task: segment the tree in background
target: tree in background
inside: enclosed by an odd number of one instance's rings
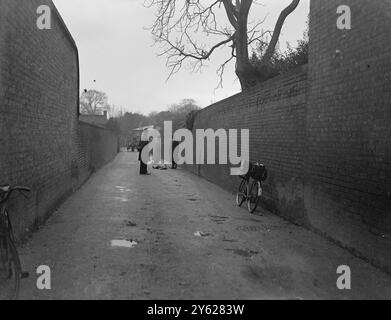
[[[121,146],[127,146],[129,142],[135,140],[135,134],[134,129],[145,126],[151,125],[152,121],[147,116],[137,113],[127,112],[122,115],[122,111],[117,117],[110,119],[107,125],[107,129],[113,130],[120,136]]]
[[[116,135],[121,136],[121,129],[119,121],[119,119],[115,118],[110,118],[107,123],[105,128],[111,131],[116,134]]]
[[[110,106],[108,103],[108,98],[106,93],[95,90],[85,90],[82,94],[80,98],[80,108],[81,114],[92,115],[99,115],[106,111],[110,111]]]
[[[121,130],[121,132],[128,134],[134,130],[135,129],[139,127],[147,126],[152,124],[150,119],[146,116],[136,112],[137,113],[130,112],[126,112],[123,116],[119,118],[119,122]]]
[[[156,112],[151,113],[149,116],[155,126],[163,128],[164,124],[164,121],[172,121],[172,127],[174,131],[180,128],[186,128],[186,121],[189,114],[193,112],[202,109],[197,104],[195,100],[191,99],[183,99],[182,101],[176,104],[169,106],[167,110],[158,113]]]
[[[220,48],[227,46],[231,49],[229,58],[223,62],[218,70],[221,82],[226,65],[232,60],[236,60],[236,72],[243,90],[253,86],[258,82],[263,81],[268,78],[263,72],[263,66],[268,65],[273,57],[283,25],[287,18],[297,7],[301,0],[291,0],[289,5],[282,10],[273,31],[260,31],[259,27],[264,21],[258,21],[253,24],[249,23],[249,14],[253,4],[256,4],[256,0],[217,0],[213,1],[197,0],[180,1],[176,0],[147,0],[147,6],[156,8],[156,19],[151,29],[156,43],[163,47],[161,55],[167,55],[167,65],[170,69],[170,76],[176,73],[189,58],[192,62],[194,70],[201,68],[206,61]],[[270,39],[265,46],[256,68],[252,62],[249,55],[249,48],[264,40],[267,35]],[[217,21],[218,11],[222,11],[225,15],[227,22]],[[217,40],[211,44],[207,43],[205,36],[212,36]]]
[[[194,123],[196,115],[199,110],[193,110],[187,114],[185,122],[185,126],[188,130],[192,131],[194,127]]]
[[[194,114],[201,109],[193,99],[184,99],[178,103],[170,105],[165,111],[157,112],[152,112],[147,116],[137,113],[127,112],[124,114],[110,119],[107,124],[106,128],[113,131],[121,137],[121,145],[124,146],[135,139],[136,132],[134,132],[134,129],[146,126],[153,125],[162,129],[164,128],[164,121],[172,121],[172,127],[174,131],[178,129],[188,127],[189,115]]]

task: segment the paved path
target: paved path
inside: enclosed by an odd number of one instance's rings
[[[317,235],[289,223],[263,210],[256,215],[249,215],[246,210],[235,207],[233,195],[210,183],[183,170],[153,171],[151,176],[139,176],[136,153],[119,153],[115,160],[98,172],[77,192],[68,199],[49,220],[20,250],[23,263],[32,275],[29,280],[23,280],[22,298],[33,299],[255,299],[276,298],[280,299],[357,298],[391,298],[391,278],[385,274]],[[39,265],[49,265],[52,272],[52,289],[48,291],[37,291],[35,271]],[[341,291],[336,288],[336,270],[339,265],[350,265],[352,272],[352,291]],[[138,242],[134,248],[112,247],[111,240],[128,240]]]

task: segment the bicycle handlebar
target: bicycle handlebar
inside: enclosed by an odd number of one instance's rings
[[[7,186],[1,186],[0,189],[0,203],[5,203],[9,198],[13,191],[18,191],[22,193],[23,195],[23,192],[30,192],[31,190],[30,188],[21,186],[12,187],[9,185],[5,185]]]
[[[27,187],[18,186],[14,188],[13,189],[15,190],[29,192],[31,192],[31,189]]]

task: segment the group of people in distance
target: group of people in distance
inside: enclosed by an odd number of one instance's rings
[[[142,152],[145,147],[151,142],[152,142],[153,138],[151,136],[149,140],[150,141],[143,141],[141,140],[137,148],[139,153],[139,155],[138,159],[140,163],[140,175],[149,175],[152,173],[148,172],[148,168],[147,163],[144,162],[142,158]],[[175,162],[173,154],[175,149],[179,144],[179,142],[177,141],[173,141],[172,144],[172,163],[171,168],[173,169],[177,169],[177,163]]]

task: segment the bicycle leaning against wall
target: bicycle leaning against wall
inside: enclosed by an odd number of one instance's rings
[[[259,162],[255,164],[249,163],[247,173],[239,176],[242,181],[241,182],[236,197],[236,202],[239,207],[246,201],[247,205],[247,208],[250,213],[254,213],[258,205],[260,199],[262,195],[262,184],[267,178],[267,171],[265,166]],[[243,162],[242,164],[242,168],[245,167]]]
[[[28,277],[28,272],[22,272],[21,264],[15,244],[15,239],[10,217],[6,207],[7,202],[14,191],[20,192],[23,196],[27,197],[26,193],[30,192],[30,189],[26,187],[11,187],[9,184],[4,186],[0,186],[0,300],[13,299],[17,299],[19,293],[20,279]]]

